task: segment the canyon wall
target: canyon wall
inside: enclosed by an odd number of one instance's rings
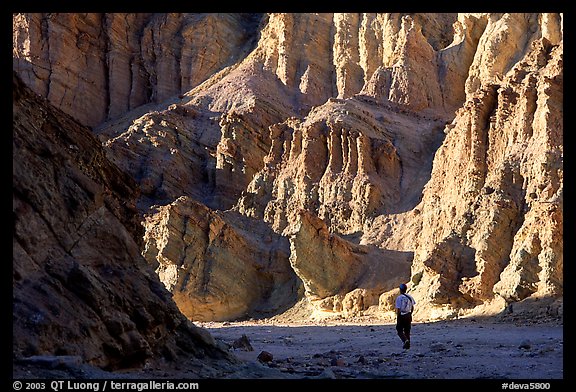
[[[110,160],[133,178],[143,190],[137,202],[145,227],[141,251],[174,295],[181,310],[194,319],[234,319],[283,310],[302,296],[315,308],[328,312],[350,314],[379,306],[382,313],[398,282],[407,282],[418,303],[416,317],[422,319],[455,317],[493,303],[498,313],[513,302],[538,298],[558,299],[546,315],[558,316],[563,294],[563,83],[563,14],[510,13],[440,14],[304,14],[131,15],[14,15],[14,68],[35,91],[94,129]],[[52,32],[65,36],[60,50]],[[71,99],[80,90],[84,99]]]
[[[198,85],[215,73],[237,61],[249,47],[259,15],[239,14],[151,14],[143,13],[125,14],[121,13],[101,14],[60,13],[40,14],[16,14],[13,19],[13,68],[34,91],[46,97],[60,109],[76,118],[85,125],[94,126],[144,104],[161,102],[172,96],[183,93]]]
[[[556,296],[562,293],[563,253],[563,218],[562,65],[562,44],[554,46],[546,38],[533,41],[525,55],[507,74],[500,84],[483,84],[457,112],[454,121],[446,130],[446,139],[436,154],[431,179],[426,187],[420,208],[424,213],[413,265],[414,290],[426,300],[435,303],[453,303],[461,301],[460,306],[479,304],[499,296],[512,303],[530,297]]]
[[[80,362],[112,370],[137,367],[145,364],[184,361],[204,365],[232,366],[236,362],[228,353],[220,349],[206,331],[195,326],[181,314],[169,293],[141,255],[143,232],[135,205],[138,194],[137,183],[107,160],[101,144],[88,129],[64,113],[52,107],[25,86],[15,74],[13,81],[13,333],[13,359],[17,361],[32,357],[79,358]]]

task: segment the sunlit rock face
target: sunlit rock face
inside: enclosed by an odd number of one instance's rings
[[[406,281],[418,301],[417,318],[452,317],[492,302],[501,311],[508,303],[532,298],[563,297],[563,14],[529,13],[378,14],[374,13],[268,14],[112,14],[18,14],[13,16],[15,69],[37,93],[94,128],[110,160],[137,182],[142,190],[137,205],[146,223],[142,250],[188,317],[224,320],[282,310],[302,295],[319,309],[349,315],[378,304],[379,293],[388,299],[397,281]],[[227,228],[220,243],[209,235],[215,226]],[[385,269],[395,256],[402,267]],[[381,259],[383,265],[373,270],[373,259]],[[311,235],[310,226],[325,234]],[[253,239],[271,237],[270,244]],[[375,285],[366,287],[368,275]],[[351,261],[343,268],[339,259]],[[73,99],[82,90],[84,99]]]
[[[183,313],[191,319],[203,321],[237,319],[270,315],[285,310],[297,300],[300,281],[288,264],[289,250],[287,239],[276,234],[265,225],[234,212],[216,212],[201,204],[186,197],[181,197],[169,205],[162,207],[146,219],[145,256],[152,265],[158,263],[156,271],[166,287],[174,293],[174,298]]]
[[[147,103],[157,103],[190,90],[217,72],[237,61],[250,43],[252,26],[258,19],[259,15],[235,14],[174,14],[122,13],[100,14],[59,13],[43,14],[16,14],[13,19],[13,66],[25,83],[65,112],[72,115],[85,125],[94,126],[110,119],[114,119],[132,109]]]
[[[472,95],[447,129],[447,135],[435,158],[431,179],[426,186],[421,206],[424,217],[412,269],[419,282],[414,287],[422,298],[438,303],[450,303],[464,300],[460,305],[478,304],[498,296],[508,301],[518,301],[531,296],[556,296],[562,293],[563,249],[563,175],[562,106],[562,45],[554,46],[546,38],[533,40],[525,56],[509,72],[500,84],[488,84]]]

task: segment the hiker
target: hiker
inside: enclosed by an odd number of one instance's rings
[[[403,343],[403,349],[410,349],[410,334],[412,318],[412,313],[415,303],[416,303],[413,297],[406,293],[407,289],[407,284],[400,284],[399,288],[400,290],[400,295],[396,298],[395,307],[397,318],[396,330]]]

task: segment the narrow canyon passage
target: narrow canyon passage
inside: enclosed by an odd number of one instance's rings
[[[25,378],[178,377],[220,378],[445,379],[563,379],[563,13],[398,13],[13,13],[12,338],[13,375]],[[395,300],[403,284],[415,301],[412,349],[404,351],[393,327]],[[234,343],[244,335],[254,351],[244,351]]]

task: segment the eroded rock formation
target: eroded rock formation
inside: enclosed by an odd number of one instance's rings
[[[325,223],[316,216],[305,210],[301,210],[294,232],[290,239],[291,252],[290,262],[296,273],[303,281],[307,297],[321,309],[338,312],[357,313],[377,304],[380,294],[395,288],[401,283],[409,279],[412,256],[411,252],[397,252],[380,249],[372,245],[357,245],[330,233]]]
[[[55,106],[72,115],[85,125],[94,126],[118,117],[129,110],[150,102],[157,103],[186,92],[241,58],[252,44],[260,15],[242,14],[173,14],[121,13],[99,14],[61,13],[39,14],[16,14],[13,19],[13,67],[33,90],[49,99]]]
[[[438,303],[448,303],[464,299],[470,304],[482,303],[498,295],[509,301],[518,301],[532,295],[539,296],[556,295],[562,291],[563,252],[562,237],[563,183],[562,154],[562,45],[554,46],[545,37],[532,42],[526,54],[509,72],[500,85],[487,84],[473,94],[447,129],[446,139],[436,155],[430,181],[427,185],[420,208],[425,212],[413,266],[415,289],[426,298]]]
[[[382,106],[370,98],[359,97],[351,100],[330,99],[326,104],[312,110],[304,121],[292,118],[270,127],[271,148],[265,159],[265,167],[255,175],[235,208],[244,214],[262,219],[270,223],[276,231],[288,233],[298,220],[299,211],[303,209],[314,212],[329,225],[332,232],[346,235],[363,232],[365,228],[375,217],[412,208],[424,185],[434,149],[441,141],[443,120],[406,115],[394,105]],[[394,140],[402,137],[403,143],[395,145]]]
[[[351,313],[378,304],[377,291],[381,290],[380,307],[384,312],[398,278],[409,280],[404,269],[385,271],[384,265],[413,256],[409,284],[419,303],[419,318],[456,316],[493,301],[502,309],[510,302],[545,296],[563,299],[563,233],[562,14],[509,13],[487,14],[301,14],[255,15],[14,15],[14,67],[37,92],[92,125],[105,147],[109,158],[139,183],[143,192],[137,206],[146,217],[145,254],[174,293],[179,306],[193,317],[207,318],[211,308],[218,309],[217,319],[233,318],[266,308],[256,297],[272,291],[280,308],[293,301],[295,282],[303,280],[306,296],[320,308]],[[86,87],[92,113],[62,97],[78,89],[80,75],[101,75],[104,67],[107,83]],[[240,282],[229,278],[239,271],[261,293],[252,298]],[[83,60],[62,68],[64,53],[75,53]],[[62,32],[68,52],[53,43],[52,31]],[[84,65],[88,55],[73,42],[92,46],[90,67]],[[258,260],[251,260],[248,249],[257,249]],[[382,270],[372,269],[376,259],[383,261]],[[273,245],[260,242],[262,236],[273,238]],[[299,279],[290,277],[287,259]],[[228,263],[230,253],[242,255]],[[374,286],[367,287],[364,279],[373,279]],[[133,28],[121,29],[131,19]],[[133,48],[128,59],[123,48]],[[219,241],[213,233],[226,233]]]
[[[181,197],[149,216],[145,222],[146,231],[144,255],[152,265],[157,264],[156,271],[164,285],[174,293],[174,298],[183,313],[191,319],[201,321],[238,319],[277,314],[295,303],[298,297],[300,282],[290,267],[288,240],[276,234],[264,225],[233,212],[216,212],[201,204],[186,197]]]

